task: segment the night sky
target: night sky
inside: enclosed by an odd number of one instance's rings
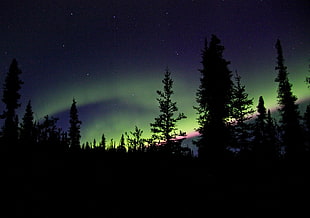
[[[277,105],[276,94],[277,84],[273,81],[278,74],[275,70],[276,60],[276,50],[274,46],[278,37],[281,41],[285,59],[294,93],[301,102],[309,98],[309,90],[304,80],[309,73],[310,55],[310,2],[305,0],[292,1],[282,0],[155,0],[86,0],[34,1],[0,0],[0,81],[2,85],[12,59],[16,58],[23,73],[20,78],[25,82],[20,91],[22,105],[18,112],[23,115],[27,101],[32,100],[35,119],[39,120],[46,115],[59,117],[58,126],[67,131],[69,124],[69,110],[74,97],[77,103],[81,125],[82,142],[99,140],[103,132],[108,140],[113,139],[118,142],[122,133],[132,131],[136,125],[144,131],[144,137],[150,136],[150,124],[159,113],[156,90],[162,90],[162,80],[164,76],[165,68],[169,66],[174,82],[174,97],[180,112],[184,112],[188,118],[179,122],[178,127],[190,134],[198,127],[196,111],[192,108],[196,105],[195,95],[200,83],[201,54],[206,36],[209,40],[212,33],[218,36],[225,47],[224,58],[232,63],[229,66],[231,71],[238,71],[246,88],[256,107],[260,94],[264,97],[266,107],[274,110]],[[4,107],[2,102],[0,106],[1,112]]]

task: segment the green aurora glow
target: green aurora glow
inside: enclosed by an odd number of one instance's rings
[[[144,137],[150,137],[150,124],[159,113],[156,90],[162,90],[162,81],[166,65],[170,69],[174,83],[174,99],[180,112],[184,112],[188,118],[179,122],[178,128],[191,134],[198,126],[196,120],[196,91],[200,84],[201,52],[206,37],[209,42],[211,34],[216,34],[225,48],[223,57],[232,63],[228,66],[233,72],[237,70],[250,98],[254,98],[253,108],[256,109],[259,96],[263,96],[267,108],[275,110],[277,106],[277,83],[273,82],[277,74],[275,70],[276,60],[276,50],[274,46],[278,38],[281,40],[285,62],[288,69],[290,81],[293,85],[293,92],[302,103],[310,98],[309,89],[304,81],[309,74],[310,43],[309,38],[310,32],[309,1],[289,1],[283,0],[261,1],[221,1],[217,0],[173,1],[162,0],[152,1],[132,0],[94,1],[38,1],[34,4],[24,1],[9,0],[1,2],[0,49],[0,83],[4,85],[5,75],[13,58],[16,58],[22,71],[21,79],[25,82],[21,90],[21,106],[17,112],[21,121],[27,102],[31,100],[36,121],[47,115],[59,118],[58,127],[66,131],[69,125],[69,111],[73,98],[76,98],[81,124],[82,142],[99,140],[104,132],[108,143],[111,138],[118,142],[123,132],[133,131],[135,124],[144,131]],[[5,105],[0,103],[0,111],[4,110]]]
[[[113,138],[117,143],[120,138],[121,134],[125,132],[133,131],[135,125],[144,130],[144,137],[151,136],[149,123],[153,122],[158,113],[158,106],[156,90],[162,89],[162,83],[163,71],[154,72],[152,78],[144,78],[142,75],[133,77],[129,76],[116,79],[105,80],[104,78],[89,78],[89,83],[85,82],[77,81],[68,87],[65,82],[59,84],[58,92],[50,92],[40,93],[40,99],[46,99],[46,102],[40,102],[40,105],[35,104],[37,118],[41,118],[47,114],[52,116],[61,113],[68,113],[73,97],[78,101],[77,105],[84,114],[80,114],[83,123],[81,127],[82,138],[82,142],[100,140],[102,133],[104,133],[108,141]],[[186,82],[186,79],[182,78],[182,71],[175,72],[171,69],[174,82],[174,101],[176,101],[180,112],[184,112],[188,118],[179,122],[178,128],[189,133],[193,132],[197,128],[196,113],[192,106],[196,105],[195,99],[195,95],[199,82],[199,72],[196,73],[196,82]],[[277,107],[276,95],[277,83],[274,82],[275,73],[265,77],[255,76],[243,81],[250,98],[254,98],[253,108],[256,107],[258,98],[261,94],[264,98],[266,107],[273,110]],[[307,71],[306,67],[301,67],[297,65],[293,65],[294,74],[289,74],[290,80],[293,85],[293,92],[298,98],[300,103],[309,98],[309,90],[304,82],[307,75]],[[92,104],[98,105],[89,111],[83,110],[84,107],[91,107]],[[63,124],[68,121],[62,120]],[[238,73],[242,76],[242,72]]]

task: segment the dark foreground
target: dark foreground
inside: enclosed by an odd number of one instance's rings
[[[98,156],[98,154],[77,154],[71,153],[54,155],[43,153],[32,153],[30,158],[23,158],[23,155],[15,155],[9,159],[2,154],[2,200],[2,206],[0,217],[97,217],[280,217],[290,212],[290,217],[309,217],[310,181],[308,177],[309,170],[304,163],[292,166],[284,161],[279,161],[275,163],[260,164],[241,161],[228,161],[219,166],[208,166],[197,159],[187,158],[169,158],[160,156],[156,157],[145,155],[130,157],[123,155]]]

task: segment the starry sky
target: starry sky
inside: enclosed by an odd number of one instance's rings
[[[165,68],[169,67],[174,84],[173,100],[176,101],[180,112],[184,112],[188,118],[179,122],[177,127],[191,135],[197,127],[196,112],[193,108],[196,104],[195,95],[200,83],[201,54],[205,38],[210,39],[212,33],[218,36],[225,47],[224,58],[231,62],[230,70],[239,72],[250,98],[254,98],[254,107],[256,107],[259,96],[264,96],[266,108],[275,109],[277,105],[276,94],[277,85],[274,81],[277,74],[274,68],[276,63],[276,51],[274,46],[278,37],[281,41],[285,59],[294,93],[302,103],[310,98],[309,91],[304,81],[309,74],[310,54],[310,2],[305,0],[158,0],[59,0],[33,1],[0,0],[0,81],[2,85],[12,59],[16,58],[23,73],[20,78],[25,82],[20,91],[22,105],[18,112],[23,115],[28,99],[32,101],[35,119],[39,121],[47,114],[59,118],[58,124],[63,130],[67,130],[69,125],[69,110],[74,97],[77,103],[81,125],[82,142],[96,140],[104,133],[107,139],[119,140],[122,133],[132,131],[136,125],[143,130],[145,138],[150,136],[150,124],[159,113],[156,90],[162,90],[162,84]],[[5,107],[1,102],[0,107],[1,111]]]

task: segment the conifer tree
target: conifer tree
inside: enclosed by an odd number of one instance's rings
[[[103,132],[101,139],[100,146],[99,144],[100,149],[105,150],[106,146],[106,139],[104,134]]]
[[[96,139],[94,139],[93,142],[92,148],[95,149],[96,149],[97,145]]]
[[[16,111],[20,106],[19,100],[21,96],[19,92],[23,83],[19,77],[22,72],[19,68],[16,59],[13,59],[6,77],[3,89],[3,96],[2,100],[6,106],[5,110],[1,117],[5,119],[3,129],[3,137],[5,143],[9,143],[15,145],[18,139],[18,119]]]
[[[91,148],[88,141],[87,141],[84,149],[86,150],[90,150]],[[78,149],[77,147],[76,149]]]
[[[162,81],[164,87],[163,91],[157,91],[158,96],[157,100],[159,103],[160,115],[155,118],[155,122],[150,124],[154,139],[166,142],[168,145],[172,139],[180,134],[176,133],[177,129],[176,125],[179,120],[187,118],[183,113],[179,113],[176,117],[175,114],[178,110],[176,103],[172,101],[173,89],[173,81],[171,78],[171,73],[167,67],[164,77]],[[181,135],[185,135],[182,132]]]
[[[61,134],[61,144],[60,142],[61,146],[61,147],[65,148],[67,150],[69,147],[69,142],[68,135],[67,131],[62,131]]]
[[[135,127],[135,131],[130,131],[130,135],[126,133],[127,139],[127,141],[132,150],[136,151],[137,150],[143,151],[144,149],[144,144],[146,140],[142,138],[143,130],[139,129],[136,125]]]
[[[61,147],[62,143],[61,142],[61,138],[62,138],[60,129],[58,128],[57,128],[56,124],[58,120],[58,118],[52,117],[50,118],[47,114],[44,118],[43,122],[38,124],[37,129],[38,133],[38,143],[40,146],[39,150],[40,149],[47,152],[52,151],[52,152],[57,151],[63,150],[63,147]]]
[[[278,139],[277,124],[274,118],[272,118],[271,113],[269,108],[267,112],[266,124],[266,128],[264,136],[265,148],[266,146],[265,153],[265,158],[268,160],[274,160],[278,158],[279,157],[278,144]]]
[[[122,134],[120,140],[118,148],[117,146],[117,151],[122,152],[126,152],[125,141],[124,134]]]
[[[199,126],[198,130],[201,135],[200,139],[197,143],[199,150],[199,156],[204,158],[207,154],[209,159],[218,159],[223,156],[230,140],[230,132],[228,126],[228,121],[230,114],[230,107],[232,96],[233,83],[231,79],[232,73],[228,68],[230,62],[225,60],[223,57],[224,46],[220,45],[220,40],[214,35],[212,35],[209,45],[205,39],[205,46],[202,52],[202,62],[203,68],[200,70],[201,74],[200,85],[196,94],[197,98],[196,99],[198,106],[194,107],[197,111],[198,116],[197,120]]]
[[[70,148],[74,150],[79,150],[80,148],[80,137],[81,139],[80,130],[80,126],[82,122],[80,121],[78,116],[78,112],[75,99],[73,99],[73,102],[71,106],[70,113],[70,123],[69,132]]]
[[[108,149],[110,151],[115,151],[116,147],[116,144],[113,138],[111,138],[110,143]]]
[[[269,108],[267,113],[266,114],[266,109],[264,105],[264,101],[262,96],[260,96],[259,101],[257,108],[257,112],[258,112],[257,116],[255,120],[254,129],[254,152],[258,161],[265,160],[271,161],[276,159],[275,158],[279,155],[277,155],[276,143],[276,130],[275,123],[272,117]]]
[[[236,141],[238,147],[243,150],[248,150],[248,148],[250,137],[250,124],[246,123],[246,121],[252,118],[252,114],[254,113],[254,109],[252,108],[253,102],[253,98],[249,99],[249,97],[247,93],[246,92],[245,87],[246,86],[241,84],[241,77],[236,71],[235,79],[235,83],[233,86],[232,94],[231,111],[231,117],[233,122],[234,138]]]
[[[259,147],[262,143],[263,145],[265,131],[266,125],[267,112],[264,104],[264,100],[262,96],[260,96],[257,108],[257,116],[255,120],[254,129],[254,143],[258,145]]]
[[[286,149],[286,154],[289,159],[298,159],[302,157],[305,149],[302,139],[302,134],[301,127],[299,121],[300,117],[299,113],[298,106],[295,102],[297,101],[297,96],[293,95],[292,88],[292,84],[289,82],[287,68],[284,64],[284,60],[282,47],[279,39],[278,39],[275,46],[277,51],[277,64],[275,68],[278,72],[278,74],[275,80],[278,84],[278,98],[279,110],[281,117],[280,121],[282,130],[282,138],[283,144]]]
[[[26,107],[25,113],[22,119],[21,130],[20,140],[23,145],[24,143],[24,146],[33,146],[33,143],[35,143],[35,126],[32,108],[31,103],[30,99]]]

